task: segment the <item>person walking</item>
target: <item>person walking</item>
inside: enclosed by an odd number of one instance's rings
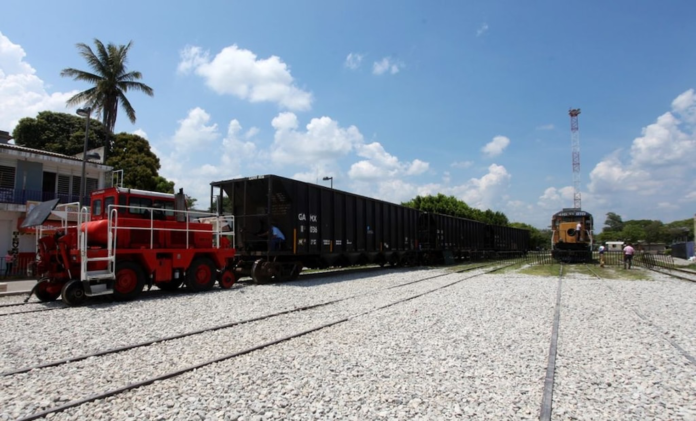
[[[623,249],[624,259],[624,269],[631,269],[632,263],[632,261],[635,251],[634,249],[629,242]]]
[[[603,268],[605,265],[605,255],[604,257],[605,251],[605,247],[603,244],[599,246],[599,250],[600,266],[601,267]]]
[[[14,260],[14,256],[11,251],[12,250],[8,250],[6,255],[5,258],[5,264],[6,264],[4,277],[7,278],[9,274],[10,276],[12,273],[13,266]]]

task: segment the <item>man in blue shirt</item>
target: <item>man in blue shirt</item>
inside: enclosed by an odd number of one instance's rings
[[[276,226],[272,224],[271,229],[271,244],[272,250],[279,250],[282,248],[282,244],[285,240],[285,237],[281,230]]]

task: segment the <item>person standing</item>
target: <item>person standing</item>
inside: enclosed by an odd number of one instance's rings
[[[5,278],[7,278],[12,272],[14,260],[14,256],[11,251],[12,250],[8,250],[5,259],[6,268],[5,269]]]
[[[605,247],[602,243],[599,248],[600,267],[602,267],[602,269],[605,265],[605,255],[604,257],[605,251]]]
[[[580,240],[582,227],[581,222],[578,222],[576,226],[576,240],[578,241]]]
[[[624,269],[631,269],[632,263],[632,261],[635,251],[634,249],[629,242],[623,249],[624,259]]]

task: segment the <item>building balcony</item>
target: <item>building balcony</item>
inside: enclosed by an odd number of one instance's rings
[[[18,189],[0,188],[0,203],[21,205],[25,205],[29,202],[42,202],[58,198],[60,199],[60,203],[68,203],[79,202],[79,195],[59,194],[52,192],[48,192],[29,190]],[[90,206],[90,199],[88,195],[85,205]]]

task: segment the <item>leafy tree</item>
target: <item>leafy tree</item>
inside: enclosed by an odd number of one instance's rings
[[[166,193],[174,193],[174,187],[175,183],[173,181],[169,181],[163,177],[159,175],[155,177],[155,187],[154,191]]]
[[[66,155],[74,155],[84,152],[85,118],[65,113],[59,113],[48,111],[38,112],[37,118],[22,118],[13,131],[13,136],[15,144],[35,149],[58,153]],[[94,124],[90,123],[88,142],[88,149],[104,146],[109,147],[109,136],[103,125],[96,120]]]
[[[106,163],[116,169],[124,169],[124,187],[134,188],[152,191],[158,191],[166,193],[173,193],[174,183],[168,181],[159,175],[158,171],[161,167],[159,159],[151,150],[147,140],[135,134],[119,133],[114,137],[114,148]]]
[[[540,230],[528,224],[519,222],[514,222],[509,224],[511,227],[529,230],[530,232],[530,249],[535,250],[540,249],[549,248],[550,246],[552,231],[547,229],[544,230]]]
[[[185,194],[185,198],[186,204],[187,209],[191,210],[195,208],[195,204],[197,201],[197,199],[192,197],[187,194]]]
[[[469,207],[466,203],[453,196],[446,196],[440,193],[436,196],[429,195],[427,196],[417,196],[413,199],[401,205],[424,211],[437,213],[475,220],[486,223],[505,226],[509,224],[509,221],[505,214],[498,212],[494,212],[490,209],[485,211]]]
[[[665,235],[664,224],[660,221],[652,221],[644,227],[645,236],[645,240],[650,243],[664,242]]]
[[[103,125],[112,134],[115,127],[119,103],[133,124],[136,120],[136,113],[125,94],[130,90],[135,90],[143,92],[149,96],[153,96],[153,89],[147,85],[139,81],[143,75],[137,71],[128,71],[127,64],[127,55],[133,42],[117,46],[111,43],[105,47],[100,40],[95,39],[96,53],[87,45],[83,43],[78,43],[77,47],[81,56],[86,60],[93,73],[72,68],[66,68],[61,71],[61,77],[71,77],[77,81],[84,81],[90,83],[92,87],[75,95],[67,101],[67,106],[73,106],[85,104],[101,115]]]
[[[646,235],[644,230],[637,224],[627,224],[621,232],[621,234],[623,241],[631,243],[635,243],[641,240],[645,239]]]
[[[621,216],[613,212],[606,213],[606,218],[605,225],[603,229],[605,231],[612,231],[617,232],[623,230],[624,223],[622,220]]]

